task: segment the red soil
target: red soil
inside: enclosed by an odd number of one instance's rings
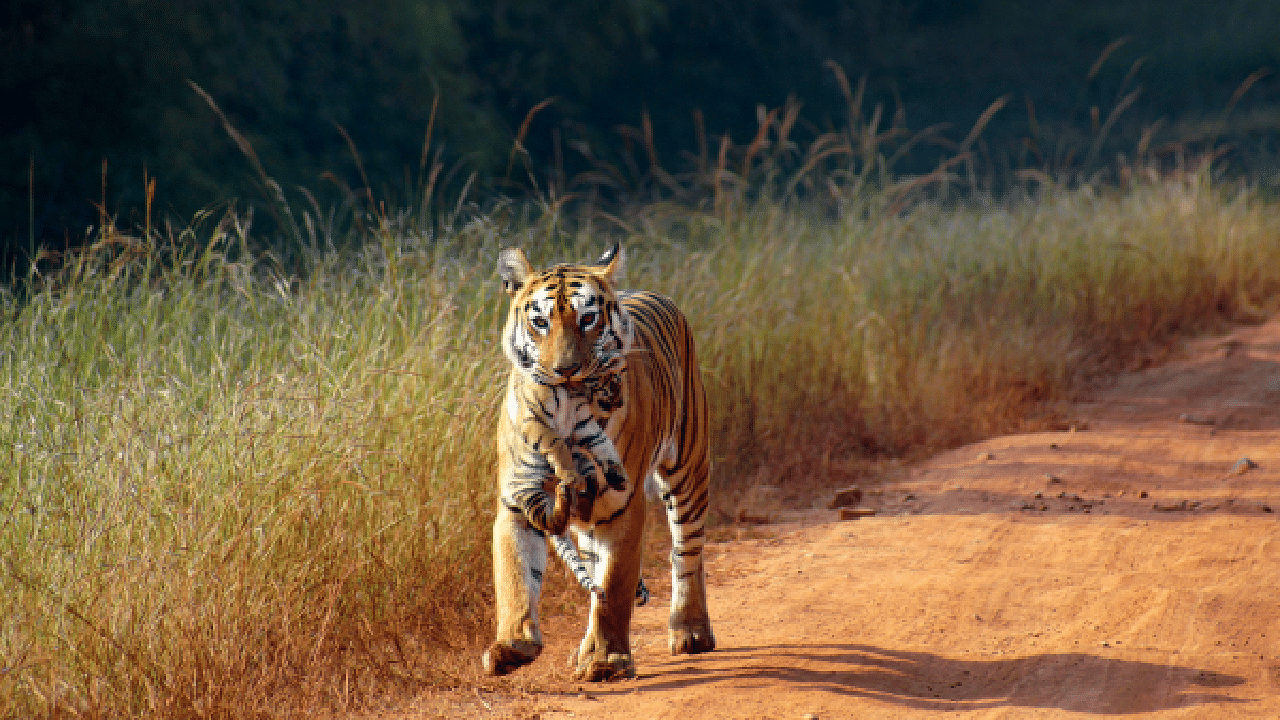
[[[1159,716],[1280,718],[1280,320],[1191,344],[1182,360],[1130,375],[1067,410],[1074,422],[1060,431],[1000,437],[939,455],[863,501],[876,515],[841,522],[836,511],[809,511],[755,533],[769,537],[715,543],[709,548],[710,602],[719,648],[708,655],[671,657],[666,653],[665,596],[637,610],[633,633],[638,680],[600,685],[573,683],[563,663],[581,631],[582,618],[551,624],[545,656],[522,672],[533,691],[521,697],[475,692],[425,699],[405,716],[470,716],[564,718],[692,718],[1051,717],[1148,713]]]

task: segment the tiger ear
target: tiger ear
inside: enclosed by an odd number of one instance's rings
[[[620,243],[615,241],[614,245],[603,254],[596,263],[603,268],[602,274],[612,287],[618,288],[625,278],[625,254]]]
[[[523,286],[533,271],[526,257],[520,248],[506,248],[500,253],[497,265],[497,271],[502,280],[503,290],[509,295],[514,296]]]

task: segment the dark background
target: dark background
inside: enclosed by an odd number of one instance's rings
[[[504,184],[515,137],[530,108],[550,97],[556,101],[532,118],[524,143],[535,178],[557,164],[584,168],[582,147],[603,159],[625,146],[620,126],[638,127],[646,110],[652,120],[654,144],[665,166],[679,168],[699,146],[693,111],[701,110],[706,138],[747,142],[756,131],[757,107],[777,108],[793,96],[803,104],[798,140],[848,123],[848,105],[827,62],[834,61],[853,82],[867,78],[866,114],[875,104],[914,132],[944,122],[940,135],[959,141],[994,99],[1011,96],[982,134],[984,159],[993,166],[1061,169],[1079,158],[1060,149],[1086,147],[1112,108],[1134,89],[1141,92],[1108,135],[1109,153],[1130,150],[1144,129],[1159,121],[1156,141],[1188,148],[1214,140],[1230,147],[1222,162],[1248,174],[1273,168],[1280,120],[1280,78],[1270,73],[1254,84],[1223,121],[1233,93],[1252,72],[1280,66],[1280,3],[1264,0],[1187,1],[842,0],[634,0],[611,3],[577,0],[397,0],[362,3],[332,0],[12,0],[0,14],[0,257],[15,270],[35,246],[56,249],[83,242],[102,205],[120,226],[143,225],[145,178],[156,180],[152,220],[187,225],[196,212],[239,197],[241,205],[263,201],[258,175],[188,80],[200,85],[252,145],[267,172],[291,194],[305,187],[322,208],[341,202],[368,182],[372,196],[408,208],[424,185],[424,166],[443,165],[436,184],[458,187],[474,172],[473,196],[519,190]],[[902,172],[926,169],[937,160],[923,150],[903,160]],[[1092,76],[1091,69],[1105,48],[1125,38]]]

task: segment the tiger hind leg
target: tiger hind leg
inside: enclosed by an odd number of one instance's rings
[[[706,478],[699,482],[690,474],[684,472],[665,477],[659,473],[653,473],[668,522],[672,543],[671,559],[672,569],[672,592],[669,622],[669,649],[672,655],[710,652],[716,645],[708,611],[703,553],[705,538],[706,493],[678,493],[677,489],[685,487],[706,487]]]

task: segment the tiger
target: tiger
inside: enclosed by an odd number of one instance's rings
[[[488,675],[505,675],[539,658],[544,644],[537,611],[547,560],[547,537],[560,553],[566,528],[572,530],[582,554],[593,559],[587,574],[603,592],[592,594],[587,630],[576,651],[574,678],[593,682],[636,677],[629,632],[640,576],[646,508],[645,492],[633,479],[642,477],[662,503],[670,531],[672,586],[668,638],[671,654],[702,653],[716,648],[707,603],[703,554],[710,489],[709,413],[690,326],[671,299],[648,291],[618,291],[625,265],[622,247],[616,243],[593,264],[563,264],[536,271],[518,247],[500,252],[497,271],[511,303],[500,340],[511,369],[496,433],[498,497],[492,536],[497,638],[482,654],[482,667]]]

